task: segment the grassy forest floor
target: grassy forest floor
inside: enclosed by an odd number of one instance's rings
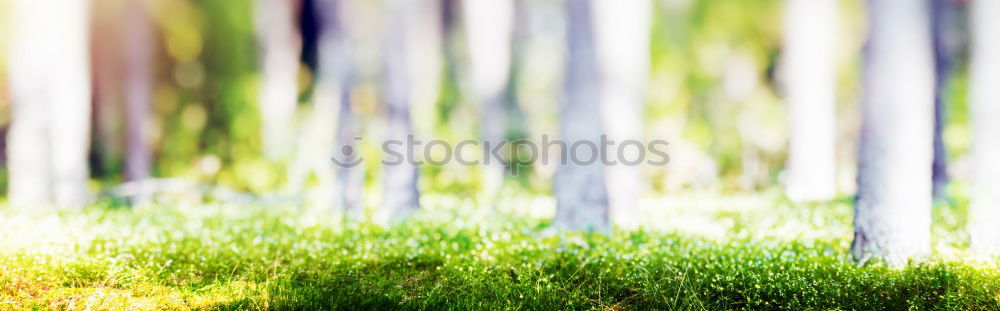
[[[387,230],[374,225],[345,222],[327,212],[289,207],[256,207],[221,205],[157,206],[132,209],[98,204],[82,212],[26,212],[0,208],[0,309],[138,310],[353,309],[595,309],[618,310],[643,309],[716,310],[727,309],[854,310],[946,309],[971,310],[1000,309],[1000,266],[997,261],[966,260],[963,204],[935,208],[933,233],[935,253],[932,259],[903,270],[888,269],[877,263],[859,269],[846,255],[852,233],[850,200],[796,207],[771,195],[732,197],[692,194],[644,202],[644,219],[652,229],[629,232],[617,231],[610,235],[556,234],[547,229],[546,217],[552,214],[552,199],[512,199],[494,209],[474,208],[475,204],[447,196],[425,196],[426,210],[404,224]]]

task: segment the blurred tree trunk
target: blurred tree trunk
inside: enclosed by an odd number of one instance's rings
[[[784,43],[781,60],[785,100],[788,106],[788,117],[790,128],[786,190],[787,195],[791,200],[810,201],[831,199],[836,193],[835,126],[836,78],[837,0],[786,0],[784,20]]]
[[[54,204],[60,207],[74,207],[84,204],[88,198],[87,181],[89,177],[87,158],[90,139],[90,75],[88,33],[89,1],[71,0],[37,1],[33,0],[13,0],[12,5],[12,37],[9,70],[10,87],[12,102],[12,120],[11,131],[8,137],[9,147],[10,188],[9,197],[11,204],[21,206]]]
[[[464,16],[466,39],[468,46],[474,101],[479,105],[481,135],[485,154],[489,155],[489,151],[507,138],[506,91],[510,83],[514,18],[514,0],[465,0],[462,5]],[[484,167],[485,171],[484,190],[489,199],[501,188],[505,176],[503,159],[491,159]]]
[[[568,49],[567,66],[564,78],[564,97],[560,106],[560,130],[561,138],[567,147],[564,151],[564,159],[568,159],[567,163],[562,163],[555,179],[554,190],[557,201],[557,211],[554,221],[554,226],[561,229],[605,232],[610,229],[609,219],[609,205],[604,175],[604,166],[601,162],[600,141],[602,136],[599,69],[595,52],[591,0],[573,0],[564,2],[568,24],[567,31]]]
[[[346,214],[354,218],[362,217],[362,203],[364,168],[360,163],[355,139],[361,135],[359,118],[353,108],[351,95],[353,90],[356,73],[353,41],[348,33],[343,16],[350,13],[346,11],[349,7],[343,0],[320,0],[317,7],[320,11],[321,23],[321,31],[319,39],[319,63],[317,89],[317,101],[317,105],[327,105],[327,102],[336,103],[337,121],[333,154],[336,161],[334,169],[334,204],[338,204]]]
[[[863,115],[859,154],[858,196],[855,205],[855,237],[852,247],[853,256],[861,262],[874,258],[886,259],[892,266],[904,266],[908,259],[930,253],[931,169],[933,151],[932,140],[933,122],[934,74],[929,2],[902,0],[869,0],[869,38],[865,53],[864,83],[865,91],[861,109]]]
[[[973,173],[969,212],[970,226],[970,245],[974,252],[984,255],[1000,255],[1000,177],[1000,111],[1000,53],[1000,1],[973,1],[970,10],[971,26],[972,26],[969,100],[973,142],[971,153]]]
[[[151,114],[153,78],[152,71],[152,57],[153,35],[149,9],[145,0],[131,0],[126,3],[125,18],[125,68],[124,76],[126,128],[125,181],[133,181],[145,179],[150,176],[152,163],[152,154],[148,124]]]
[[[339,156],[344,157],[340,160],[347,165],[337,167],[336,179],[339,202],[347,214],[356,219],[363,215],[363,201],[364,167],[360,162],[359,152],[356,139],[361,137],[360,124],[360,119],[351,106],[351,89],[353,85],[349,78],[345,78],[341,86],[340,108],[336,136]]]
[[[124,57],[123,40],[125,28],[121,22],[123,16],[120,3],[108,1],[95,1],[92,12],[92,27],[91,31],[92,49],[91,55],[93,66],[93,110],[94,134],[96,153],[99,159],[92,168],[95,174],[107,173],[109,169],[118,165],[124,152],[124,142],[121,138],[124,117],[123,100],[123,65],[121,61]]]
[[[460,0],[441,0],[440,9],[440,21],[442,36],[442,52],[445,65],[444,74],[447,78],[446,83],[457,84],[459,59],[459,45],[455,43],[459,17],[458,7]]]
[[[387,128],[385,137],[387,141],[405,143],[393,145],[391,149],[403,155],[400,163],[386,164],[384,168],[382,207],[376,215],[376,221],[383,223],[397,223],[419,208],[419,195],[417,185],[418,171],[413,159],[404,146],[407,139],[412,138],[412,129],[410,117],[410,110],[412,79],[408,64],[410,49],[413,43],[409,41],[407,30],[411,18],[410,14],[418,0],[388,0],[387,7],[388,13],[382,77],[382,99],[385,105]]]
[[[639,219],[637,200],[643,188],[639,166],[622,163],[637,160],[643,151],[631,147],[617,151],[625,141],[643,141],[643,121],[645,98],[645,88],[649,69],[652,4],[650,0],[615,1],[611,0],[595,0],[593,12],[596,49],[601,76],[601,105],[604,129],[609,140],[617,143],[610,150],[606,150],[608,159],[619,163],[605,168],[612,221],[625,228],[637,228]],[[619,154],[625,157],[618,158]]]
[[[415,78],[411,79],[410,90],[412,127],[415,135],[421,136],[431,135],[438,124],[436,120],[437,108],[442,86],[443,58],[443,26],[441,22],[442,6],[441,0],[426,0],[415,2],[409,15],[406,30],[408,46],[407,61],[410,76]]]
[[[31,36],[19,28],[22,19],[31,17],[18,16],[20,7],[15,6],[13,16],[15,33],[11,47],[9,71],[11,104],[11,126],[7,137],[8,143],[7,154],[9,173],[9,189],[8,198],[13,206],[31,207],[53,203],[52,184],[52,166],[47,113],[49,104],[43,95],[47,82],[43,72],[37,71],[41,59],[31,54],[39,48],[20,44],[21,36]],[[30,2],[27,0],[16,3]]]
[[[285,160],[291,153],[294,130],[294,120],[298,98],[297,79],[301,49],[301,40],[296,25],[296,0],[256,0],[255,21],[257,36],[261,51],[261,60],[262,76],[260,84],[260,111],[262,123],[262,134],[265,154],[272,160]]]
[[[950,179],[947,168],[947,155],[942,136],[945,124],[945,110],[946,88],[953,71],[955,57],[960,46],[961,29],[959,23],[961,19],[959,7],[955,0],[933,0],[932,16],[935,56],[936,83],[935,88],[935,120],[933,141],[934,145],[934,159],[932,167],[932,193],[935,200],[941,200],[947,197],[946,189]]]

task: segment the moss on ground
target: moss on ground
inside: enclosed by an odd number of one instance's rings
[[[846,256],[851,236],[851,208],[847,200],[817,205],[794,205],[768,195],[728,198],[705,195],[687,195],[667,200],[648,200],[644,210],[649,229],[600,235],[554,233],[546,227],[546,215],[551,214],[551,199],[515,199],[495,212],[474,207],[474,203],[447,196],[425,196],[426,210],[406,223],[387,229],[369,224],[345,221],[327,212],[292,207],[212,205],[198,206],[158,206],[130,209],[96,204],[83,212],[29,212],[0,209],[0,309],[134,310],[173,309],[179,310],[466,309],[593,309],[616,310],[655,309],[705,310],[744,309],[831,310],[977,310],[1000,309],[1000,267],[992,260],[973,261],[965,256],[963,208],[946,206],[935,209],[934,257],[898,271],[876,263],[859,268]]]

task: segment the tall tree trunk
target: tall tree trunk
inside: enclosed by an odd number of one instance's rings
[[[786,193],[790,199],[803,201],[830,200],[836,193],[835,126],[836,74],[837,0],[786,0],[782,64],[785,99],[788,106],[788,117],[790,124],[790,135],[788,155]]]
[[[974,1],[970,10],[971,14],[972,35],[971,40],[970,89],[969,100],[973,142],[971,153],[973,166],[972,191],[969,210],[971,223],[969,229],[971,239],[970,245],[974,252],[984,255],[1000,255],[1000,191],[1000,148],[1000,101],[1000,91],[997,87],[1000,82],[1000,30],[1000,1]]]
[[[960,19],[957,5],[954,0],[932,0],[932,16],[935,56],[935,70],[936,74],[935,93],[935,107],[934,112],[935,118],[933,142],[934,146],[934,158],[932,166],[932,193],[935,200],[946,199],[947,195],[946,190],[949,180],[947,168],[947,155],[942,136],[945,123],[945,108],[946,88],[953,69],[954,60],[958,47],[957,39],[960,35],[958,23]]]
[[[301,40],[296,27],[296,0],[256,0],[255,15],[256,30],[261,52],[262,77],[260,87],[260,110],[263,126],[261,130],[266,155],[273,160],[283,160],[290,155],[294,133],[294,119],[298,98],[297,78],[301,48]]]
[[[360,120],[353,108],[351,96],[357,71],[355,65],[357,59],[354,55],[354,41],[348,32],[343,18],[349,7],[344,0],[323,0],[320,4],[322,27],[319,46],[319,76],[318,89],[324,90],[326,100],[337,102],[337,122],[333,154],[337,161],[335,168],[334,203],[339,205],[345,213],[353,218],[359,218],[363,215],[362,203],[364,167],[360,162],[356,143],[361,134]]]
[[[635,161],[643,151],[631,147],[622,150],[619,154],[618,150],[625,141],[641,141],[643,137],[643,109],[645,101],[645,86],[649,69],[650,37],[652,4],[650,0],[615,1],[611,0],[595,0],[593,9],[596,46],[601,76],[601,105],[604,129],[609,140],[617,143],[612,150],[605,150],[609,159],[619,163],[605,168],[612,221],[625,228],[636,228],[639,220],[637,200],[642,189],[641,174],[638,166],[625,164],[624,162]],[[618,159],[620,153],[624,157]]]
[[[48,88],[50,150],[52,154],[52,183],[55,205],[62,207],[77,207],[87,202],[90,196],[87,186],[89,171],[87,158],[90,144],[91,96],[88,25],[89,1],[63,1],[59,4],[48,3],[45,19],[65,21],[58,24],[59,34],[46,38],[55,42],[55,47],[45,52],[52,52],[52,57],[46,60],[50,84]],[[57,6],[61,10],[52,10]]]
[[[134,181],[148,178],[151,172],[152,158],[151,145],[149,141],[150,135],[148,125],[151,114],[152,94],[152,54],[153,36],[147,1],[141,0],[130,0],[127,4],[126,14],[125,39],[125,98],[126,130],[125,181]]]
[[[869,39],[865,53],[863,113],[859,155],[858,195],[855,205],[855,238],[851,249],[855,258],[863,262],[872,258],[883,258],[895,267],[905,265],[908,259],[930,253],[930,241],[931,167],[933,153],[932,138],[933,122],[934,75],[929,2],[904,0],[868,0]]]
[[[435,116],[438,112],[437,107],[442,85],[443,57],[443,35],[441,20],[441,0],[436,0],[416,1],[411,11],[406,32],[408,45],[407,64],[410,72],[410,76],[415,78],[411,80],[410,91],[413,131],[418,136],[428,135],[432,133],[437,125],[435,121]]]
[[[557,202],[557,211],[554,221],[554,226],[561,229],[605,232],[610,229],[608,196],[605,184],[604,167],[601,162],[600,140],[603,133],[600,113],[599,70],[595,53],[591,0],[572,0],[565,2],[567,21],[568,58],[564,84],[564,97],[560,106],[560,134],[567,147],[564,151],[569,160],[561,166],[556,176],[554,190]]]
[[[947,189],[950,179],[947,168],[947,154],[943,140],[943,132],[945,124],[944,114],[945,112],[943,91],[945,82],[939,80],[943,77],[939,75],[937,85],[935,88],[937,95],[935,96],[934,113],[933,145],[932,178],[932,198],[935,200],[942,200],[947,198]],[[939,74],[943,71],[938,70]]]
[[[357,219],[363,215],[364,166],[361,165],[357,143],[361,134],[360,120],[351,105],[351,90],[353,86],[348,77],[341,86],[340,109],[336,135],[338,156],[342,157],[341,162],[346,164],[337,168],[336,179],[339,202],[343,207],[344,211],[350,216]]]
[[[90,77],[88,31],[89,1],[73,0],[50,1],[14,0],[11,7],[13,35],[11,45],[9,75],[12,99],[12,129],[9,137],[10,199],[12,204],[22,206],[53,204],[60,207],[74,207],[84,204],[88,198],[87,183],[89,176],[87,157],[90,131]]]
[[[387,126],[386,139],[391,142],[404,142],[413,135],[410,118],[411,84],[410,68],[407,63],[412,43],[408,41],[407,27],[411,18],[410,14],[418,0],[388,0],[388,24],[384,51],[382,96],[385,108]],[[383,223],[394,223],[401,220],[419,208],[419,195],[417,187],[418,169],[404,147],[397,144],[391,148],[403,155],[401,163],[384,165],[382,207],[376,214],[376,221]]]
[[[42,31],[31,24],[33,15],[42,11],[33,12],[29,6],[42,6],[29,0],[14,2],[12,17],[12,41],[10,46],[8,76],[10,85],[11,107],[11,126],[7,137],[8,143],[7,153],[9,173],[9,190],[8,197],[12,206],[25,207],[33,207],[52,203],[52,177],[47,114],[49,109],[45,91],[48,85],[45,72],[40,70],[46,63],[44,57],[41,53],[45,47],[38,41],[32,41],[38,34],[31,31]]]
[[[485,154],[489,155],[489,150],[501,143],[507,138],[506,90],[510,81],[514,19],[514,0],[465,0],[463,4],[466,39],[469,51],[473,94],[474,101],[478,104],[480,111],[480,119],[481,135]],[[502,159],[490,159],[489,163],[485,163],[485,183],[484,190],[488,198],[493,197],[503,184],[505,167]]]
[[[459,62],[458,51],[459,46],[455,42],[455,36],[460,13],[458,10],[460,0],[441,0],[440,7],[440,23],[442,35],[442,50],[445,66],[444,74],[454,80],[460,75],[457,73]],[[446,83],[457,83],[456,81],[450,81]]]

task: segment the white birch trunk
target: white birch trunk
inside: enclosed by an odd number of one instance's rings
[[[262,135],[265,153],[271,160],[284,160],[291,154],[292,142],[294,135],[294,119],[296,110],[298,93],[297,78],[299,66],[299,57],[301,50],[301,39],[298,33],[296,23],[296,2],[292,0],[256,0],[255,15],[255,22],[258,42],[261,49],[261,59],[262,75],[260,85],[260,111],[262,123]]]
[[[465,0],[462,5],[469,53],[473,95],[474,101],[479,105],[481,134],[485,154],[489,154],[489,149],[505,140],[507,132],[506,93],[510,78],[514,19],[514,0]],[[501,159],[489,159],[491,160],[484,168],[484,188],[487,198],[493,197],[503,184],[505,168]]]
[[[417,0],[388,0],[388,22],[384,51],[382,96],[385,107],[387,130],[385,140],[399,142],[405,142],[412,133],[410,111],[412,79],[408,64],[411,43],[406,29],[411,19],[410,14]],[[383,186],[382,207],[375,215],[375,221],[384,224],[397,223],[419,208],[419,195],[417,187],[418,169],[408,157],[404,148],[397,145],[395,149],[405,156],[401,164],[387,165],[383,168]]]
[[[9,169],[9,188],[8,199],[13,207],[33,207],[52,204],[52,180],[51,155],[47,123],[48,105],[42,100],[45,87],[45,82],[35,70],[38,64],[28,55],[21,55],[26,52],[30,54],[32,47],[21,44],[19,36],[28,35],[14,26],[15,31],[9,65],[9,77],[11,101],[11,123],[7,139],[7,165]],[[18,11],[14,11],[14,22],[19,23]]]
[[[12,205],[25,206],[54,204],[60,207],[74,207],[84,204],[88,198],[87,182],[89,175],[87,159],[90,137],[90,77],[88,31],[89,1],[75,0],[39,1],[33,0],[13,0],[12,5],[12,36],[9,71],[12,101],[12,126],[9,138],[10,198]]]
[[[567,147],[565,151],[568,155],[569,161],[559,167],[555,181],[554,190],[557,202],[557,211],[554,221],[554,227],[566,230],[574,230],[606,232],[610,229],[608,196],[605,184],[604,167],[600,161],[600,138],[603,133],[601,123],[600,86],[599,71],[594,43],[591,0],[572,0],[565,2],[568,25],[567,30],[568,52],[566,73],[564,77],[564,97],[560,106],[560,134]],[[591,158],[596,160],[586,164]],[[573,148],[574,144],[581,147]]]
[[[595,40],[601,76],[601,105],[604,129],[609,140],[617,143],[612,149],[606,150],[608,159],[619,163],[606,168],[606,179],[612,219],[616,225],[630,229],[638,227],[639,219],[637,200],[643,188],[640,167],[635,165],[625,165],[622,161],[635,161],[643,151],[631,147],[624,149],[623,158],[618,158],[618,148],[626,141],[643,141],[643,110],[646,98],[645,89],[649,68],[651,19],[652,15],[652,4],[650,0],[615,1],[611,0],[595,0],[593,8]]]
[[[1000,28],[1000,1],[974,1],[970,10],[972,31],[969,99],[973,141],[971,153],[973,169],[972,184],[972,195],[970,199],[969,218],[970,245],[973,251],[981,255],[1000,255],[1000,160],[1000,94]]]
[[[855,208],[855,237],[852,247],[853,256],[862,262],[875,258],[884,259],[893,266],[904,266],[909,259],[926,255],[930,252],[930,226],[932,145],[934,82],[933,55],[931,36],[929,2],[904,0],[868,0],[869,39],[865,55],[864,81],[865,91],[861,109],[863,115],[859,155],[858,195]]]
[[[443,39],[441,8],[441,0],[425,0],[416,2],[410,14],[410,19],[406,28],[409,44],[407,64],[412,77],[410,90],[413,130],[418,136],[426,135],[432,133],[437,125],[435,116],[438,112],[438,101],[441,89],[441,85],[443,54]]]
[[[786,175],[786,194],[790,199],[798,201],[830,200],[836,194],[835,145],[836,140],[835,125],[835,108],[837,20],[837,0],[786,0],[784,32],[784,44],[781,62],[784,86],[784,95],[788,108],[788,117],[790,124],[789,146]]]

